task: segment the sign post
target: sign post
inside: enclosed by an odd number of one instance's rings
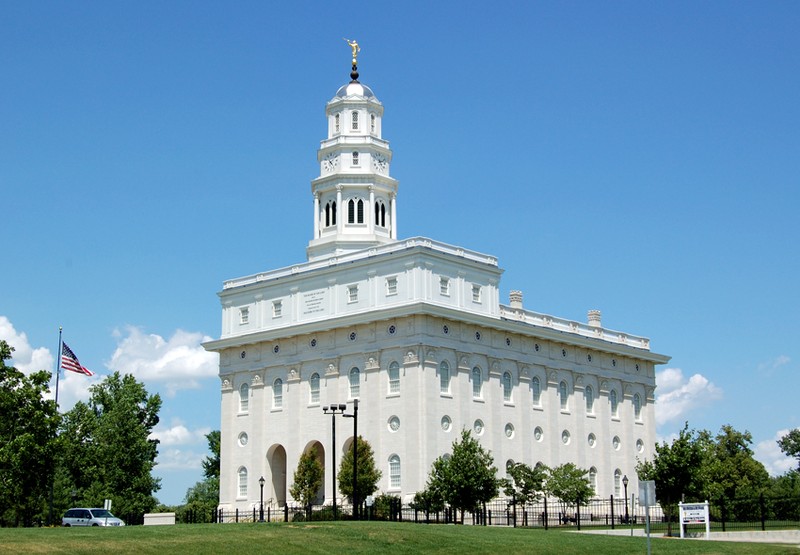
[[[679,503],[680,529],[680,538],[684,538],[684,528],[686,524],[705,524],[705,539],[710,539],[709,503],[706,501],[703,503]]]
[[[650,515],[649,508],[656,503],[656,498],[655,481],[639,481],[639,503],[645,505],[646,532],[647,538],[647,554],[651,555],[650,523]]]

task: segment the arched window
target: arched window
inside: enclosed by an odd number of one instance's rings
[[[559,386],[559,390],[561,410],[568,410],[568,401],[567,384],[565,381],[561,381]]]
[[[641,400],[640,396],[637,392],[633,398],[634,410],[634,414],[636,421],[641,420]]]
[[[376,123],[376,118],[375,114],[370,114],[370,130],[372,134],[374,134],[376,129],[375,125]]]
[[[249,386],[246,382],[240,385],[239,393],[240,397],[239,400],[239,412],[248,412],[249,404]]]
[[[273,408],[282,408],[282,399],[283,387],[282,380],[279,378],[273,382]]]
[[[389,367],[389,394],[396,394],[400,392],[400,375],[399,364],[396,362],[392,362]]]
[[[440,394],[450,394],[450,372],[449,365],[446,361],[442,361],[439,366],[440,384]]]
[[[240,467],[238,471],[238,498],[247,498],[248,480],[248,470],[244,467]]]
[[[595,467],[591,467],[589,471],[589,483],[593,490],[594,496],[597,496],[597,470]]]
[[[400,488],[401,482],[401,464],[400,457],[394,453],[389,459],[389,470],[390,482],[389,487],[395,489]]]
[[[356,219],[357,223],[364,223],[364,201],[360,199],[357,202],[357,217]]]
[[[355,152],[352,152],[352,165],[354,166],[358,166],[359,164],[359,154],[357,151],[353,151]]]
[[[325,227],[327,227],[331,225],[331,204],[329,201],[325,206]]]
[[[616,390],[611,390],[609,394],[609,398],[612,417],[618,417],[618,405],[617,394]]]
[[[357,111],[353,111],[351,114],[352,128],[353,131],[358,130],[359,126],[359,116]]]
[[[309,381],[310,387],[310,403],[314,404],[318,404],[320,399],[320,377],[318,373],[313,373]]]
[[[347,220],[349,224],[355,223],[355,200],[351,198],[348,202],[348,220]]]
[[[334,132],[338,134],[339,132],[340,134],[340,115],[338,112],[334,117],[334,121],[335,123],[334,128]]]
[[[382,227],[385,227],[385,215],[386,209],[384,204],[382,200],[377,200],[374,207],[375,213],[375,224]]]
[[[349,376],[349,380],[350,398],[356,398],[360,396],[360,371],[357,367],[353,367],[350,371]]]
[[[589,385],[587,385],[584,392],[586,404],[586,411],[589,415],[593,413],[593,409],[594,399],[593,388]]]
[[[472,371],[473,391],[473,398],[480,399],[482,395],[482,377],[480,368],[474,367]]]
[[[538,377],[534,376],[532,380],[531,386],[533,397],[533,402],[534,406],[541,406],[541,386],[540,381]]]
[[[505,402],[512,402],[512,375],[508,372],[503,373],[503,394]]]
[[[621,472],[619,468],[614,471],[614,497],[620,497],[621,493]]]

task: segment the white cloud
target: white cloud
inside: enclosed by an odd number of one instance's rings
[[[163,449],[159,445],[159,453],[156,461],[158,470],[196,470],[202,468],[202,462],[207,455],[206,453],[192,451],[175,448]]]
[[[155,428],[149,436],[160,441],[160,446],[165,446],[207,444],[207,439],[204,437],[212,430],[206,427],[190,430],[180,421],[175,421],[171,427],[163,429]]]
[[[788,456],[781,451],[777,441],[787,434],[791,430],[785,429],[776,432],[773,438],[763,441],[757,443],[754,449],[755,458],[764,464],[768,472],[773,476],[781,475],[796,467],[797,459]]]
[[[110,370],[133,375],[138,379],[151,383],[160,381],[166,388],[166,396],[173,397],[180,389],[199,389],[201,380],[218,376],[218,354],[205,351],[200,343],[212,339],[199,333],[194,333],[178,330],[167,340],[157,334],[146,334],[136,327],[130,326],[126,328],[127,336],[120,339],[111,360],[107,365]],[[121,333],[117,331],[114,336],[121,337]]]
[[[776,372],[779,368],[787,364],[792,361],[789,356],[783,355],[778,355],[775,359],[765,362],[759,364],[758,369],[759,373],[764,374],[770,376]]]
[[[45,370],[53,372],[55,368],[55,358],[47,348],[42,347],[34,348],[29,344],[27,336],[24,332],[17,332],[8,318],[4,316],[0,316],[0,339],[4,340],[15,349],[12,353],[12,365],[20,371],[27,375],[39,370]]]
[[[722,397],[722,390],[700,374],[694,374],[687,380],[684,376],[682,370],[678,368],[669,368],[656,373],[657,393],[655,408],[656,420],[658,425],[677,420],[685,420],[688,413],[697,408],[708,405]]]

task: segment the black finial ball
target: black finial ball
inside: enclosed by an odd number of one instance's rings
[[[358,80],[359,74],[357,70],[357,66],[355,64],[352,66],[352,70],[350,75],[353,82],[357,82]]]

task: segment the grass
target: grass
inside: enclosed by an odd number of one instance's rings
[[[48,553],[91,554],[95,553],[180,554],[254,553],[309,554],[414,553],[465,554],[500,553],[507,555],[519,553],[599,554],[625,554],[646,552],[646,539],[640,538],[579,534],[563,530],[553,530],[376,522],[341,522],[332,522],[285,524],[212,524],[111,528],[52,528],[0,529],[0,553]],[[652,537],[652,554],[758,554],[797,553],[797,546],[672,539]]]

